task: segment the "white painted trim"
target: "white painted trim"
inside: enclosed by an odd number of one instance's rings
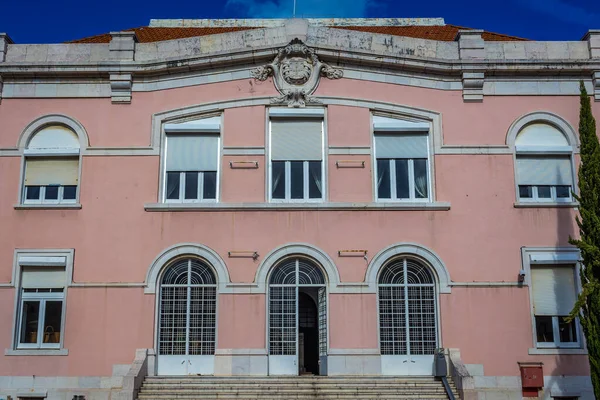
[[[313,108],[309,107],[305,108],[274,107],[268,107],[268,115],[271,117],[287,117],[310,118],[324,118],[325,114],[325,107]]]
[[[36,392],[18,392],[16,396],[18,398],[16,399],[25,398],[46,398],[47,396],[47,391],[38,391]]]
[[[334,348],[330,348],[327,355],[340,356],[349,355],[354,356],[365,355],[363,356],[369,355],[373,355],[378,356],[382,355],[379,348],[350,349]]]
[[[265,356],[269,354],[266,348],[251,348],[247,349],[241,348],[236,348],[234,349],[215,349],[215,356],[229,356],[233,355],[238,356],[242,355],[255,356]]]
[[[59,266],[66,267],[67,260],[67,256],[32,256],[18,255],[18,264],[21,266]]]
[[[267,254],[259,266],[255,276],[254,282],[257,286],[257,293],[266,293],[266,289],[269,275],[273,267],[277,264],[284,258],[293,255],[304,256],[309,258],[316,262],[324,270],[327,281],[328,289],[328,294],[333,293],[337,293],[337,287],[340,282],[339,272],[335,264],[331,258],[327,253],[313,245],[304,243],[290,243],[279,247]]]
[[[378,277],[381,270],[388,261],[393,258],[402,255],[420,260],[430,267],[435,276],[439,293],[451,293],[451,279],[448,271],[441,259],[436,253],[424,246],[413,243],[397,243],[389,246],[378,252],[372,259],[365,274],[365,281],[368,285],[369,291],[373,293],[377,292]]]
[[[204,245],[195,243],[181,243],[172,246],[166,249],[154,259],[148,270],[145,282],[144,294],[156,294],[159,278],[162,272],[172,259],[180,256],[187,255],[196,256],[206,260],[215,273],[217,280],[218,288],[222,287],[230,283],[229,274],[225,263],[218,253]]]
[[[205,211],[255,211],[274,210],[297,211],[309,210],[322,211],[448,211],[451,207],[450,203],[446,202],[424,202],[412,202],[348,203],[330,203],[316,202],[294,203],[283,202],[279,203],[153,203],[145,204],[144,207],[147,212]]]
[[[38,204],[29,203],[25,204],[14,204],[13,207],[16,210],[36,210],[34,209],[43,210],[52,210],[50,209],[59,210],[65,210],[69,209],[76,210],[82,209],[82,205],[79,203],[46,203]],[[79,190],[79,184],[78,186],[78,192]]]
[[[587,349],[577,348],[528,348],[528,355],[587,355],[588,353]]]
[[[31,266],[30,262],[36,259],[46,264],[35,264],[41,266],[64,266],[65,270],[65,279],[66,283],[62,298],[62,308],[61,323],[62,331],[60,338],[59,349],[67,351],[63,347],[65,342],[66,330],[66,308],[68,292],[68,287],[72,284],[73,271],[74,249],[15,249],[13,259],[12,277],[11,281],[15,289],[15,294],[13,312],[11,338],[11,350],[17,351],[16,349],[18,342],[17,340],[21,293],[20,289],[21,271],[21,266]],[[64,264],[55,264],[60,260],[64,260]],[[20,263],[21,259],[25,261],[25,265]],[[39,354],[37,349],[32,351],[36,351],[35,355]],[[57,350],[47,350],[51,352]],[[48,349],[39,349],[43,351]]]
[[[24,150],[33,136],[40,130],[45,127],[51,125],[62,125],[67,127],[73,131],[79,138],[81,152],[89,146],[89,138],[83,125],[75,119],[66,115],[60,114],[49,114],[44,116],[40,117],[29,123],[20,135],[17,144],[18,149]]]
[[[574,150],[578,150],[579,144],[577,132],[567,121],[557,114],[545,111],[536,111],[523,115],[515,120],[508,129],[506,137],[506,143],[514,152],[516,138],[523,128],[532,123],[537,122],[546,123],[556,128],[564,134],[569,144]]]
[[[69,352],[68,349],[58,349],[54,350],[50,349],[33,349],[29,350],[23,349],[5,349],[4,355],[7,356],[67,356]]]
[[[536,347],[537,342],[536,331],[535,316],[533,302],[533,294],[531,278],[531,265],[540,264],[531,260],[547,260],[543,265],[555,265],[559,267],[562,265],[573,266],[575,275],[574,279],[576,295],[582,291],[580,273],[581,263],[576,261],[580,259],[580,252],[578,248],[574,247],[521,247],[521,255],[522,269],[525,273],[525,278],[524,283],[530,288],[529,293],[529,303],[532,332],[532,342],[533,348],[540,350],[561,350],[569,349],[568,347],[561,347],[546,348]],[[585,341],[579,321],[577,319],[576,324],[576,334],[578,339],[577,344],[573,343],[571,349],[586,350],[586,346]]]
[[[80,154],[80,149],[76,148],[62,148],[40,149],[27,149],[27,148],[23,150],[23,154],[28,157],[43,157],[52,156],[50,157],[59,156],[76,156]]]

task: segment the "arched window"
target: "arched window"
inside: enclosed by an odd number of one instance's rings
[[[529,123],[520,128],[516,136],[515,140],[517,195],[519,202],[571,202],[574,185],[573,150],[574,146],[562,130],[550,122],[537,120]]]
[[[29,139],[24,150],[25,162],[25,169],[23,177],[22,204],[53,204],[78,203],[79,189],[80,140],[76,133],[65,125],[46,125],[33,134]]]
[[[214,273],[208,264],[201,260],[194,258],[185,258],[176,261],[167,267],[161,282],[160,291],[158,346],[159,362],[168,363],[168,358],[161,360],[160,356],[187,356],[184,361],[192,364],[193,356],[213,355],[215,351],[216,309],[216,295],[217,283]]]
[[[433,355],[437,345],[437,317],[435,289],[435,281],[429,268],[417,261],[410,258],[403,257],[392,260],[385,265],[380,273],[378,281],[380,340],[381,355],[400,355],[404,356],[425,355]]]

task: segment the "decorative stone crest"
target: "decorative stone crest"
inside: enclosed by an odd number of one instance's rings
[[[316,90],[321,76],[331,79],[340,79],[343,75],[343,71],[320,61],[314,51],[298,39],[294,39],[285,47],[280,50],[272,63],[257,68],[252,71],[252,76],[259,81],[264,81],[273,76],[274,85],[282,95],[270,100],[272,104],[286,104],[290,107],[300,108],[309,103],[321,103],[318,99],[310,95]]]

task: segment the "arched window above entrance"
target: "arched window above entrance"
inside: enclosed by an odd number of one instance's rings
[[[276,265],[271,275],[269,282],[270,285],[325,285],[326,281],[320,267],[313,262],[304,258],[292,257]]]
[[[178,261],[168,267],[168,268],[164,275],[162,282],[163,285],[187,285],[188,283],[191,285],[216,285],[216,278],[211,268],[203,261],[196,259],[190,259],[186,258]]]
[[[397,285],[404,284],[434,284],[434,279],[429,269],[420,263],[410,259],[401,259],[394,260],[385,266],[380,275],[379,280],[379,284]]]

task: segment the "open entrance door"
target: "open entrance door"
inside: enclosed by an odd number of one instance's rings
[[[326,374],[327,327],[325,279],[319,267],[308,260],[296,257],[290,257],[276,266],[271,274],[269,282],[269,375],[291,375],[308,374],[317,375]],[[324,365],[322,359],[325,358]]]

